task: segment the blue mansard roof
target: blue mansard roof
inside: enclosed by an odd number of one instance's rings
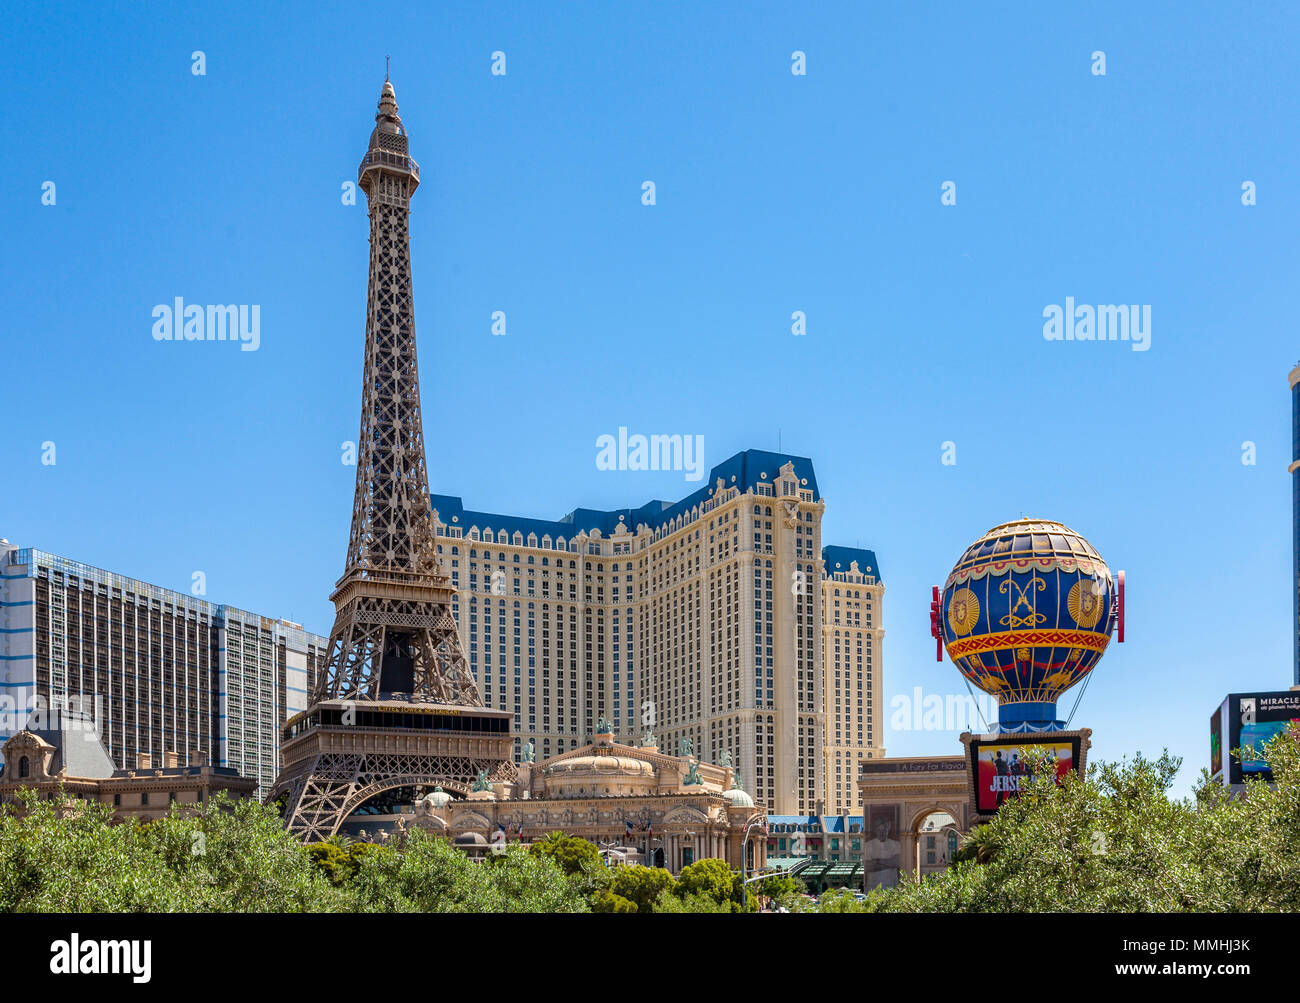
[[[836,546],[825,546],[822,552],[825,574],[831,575],[837,572],[849,572],[853,562],[857,561],[859,573],[873,575],[879,583],[883,581],[874,551],[865,549]]]
[[[621,521],[633,534],[643,522],[653,531],[710,498],[719,478],[728,487],[737,487],[742,493],[761,483],[773,483],[784,463],[791,462],[803,489],[811,490],[815,501],[821,499],[810,458],[757,450],[746,450],[731,457],[711,469],[710,474],[698,490],[677,502],[651,500],[638,508],[607,511],[579,508],[554,521],[465,510],[460,496],[431,495],[431,503],[442,522],[467,529],[472,526],[528,535],[572,538],[582,531],[600,530],[602,536],[611,536]]]

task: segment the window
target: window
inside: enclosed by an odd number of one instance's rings
[[[30,767],[29,758],[26,756],[22,756],[19,761],[18,768],[18,774],[20,778],[27,778],[30,774]]]

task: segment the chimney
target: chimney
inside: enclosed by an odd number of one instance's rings
[[[163,768],[174,768],[180,766],[178,752],[174,750],[163,752]]]
[[[137,755],[137,770],[147,770],[152,769],[151,754],[147,752],[139,752]]]
[[[192,767],[206,767],[208,763],[206,754],[200,750],[192,750],[189,754],[188,760],[188,765]]]

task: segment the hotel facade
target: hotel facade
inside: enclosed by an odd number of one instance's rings
[[[486,705],[511,712],[518,747],[530,741],[543,759],[589,743],[603,715],[628,739],[650,733],[661,748],[679,749],[686,740],[696,756],[718,763],[728,752],[755,801],[778,813],[851,813],[857,803],[857,761],[882,756],[880,655],[882,583],[873,551],[821,545],[821,523],[824,507],[810,459],[749,449],[712,468],[704,487],[678,502],[653,501],[636,509],[605,511],[579,509],[554,522],[466,510],[460,497],[432,496],[439,553],[456,592],[453,609],[463,645]]]
[[[106,750],[118,769],[128,770],[198,751],[217,768],[232,769],[256,782],[258,797],[271,785],[279,767],[279,730],[287,717],[306,708],[307,694],[324,655],[327,640],[287,621],[273,619],[132,579],[46,552],[0,541],[0,697],[5,698],[5,713],[0,716],[0,744],[28,726],[38,729],[45,723],[32,717],[33,707],[49,714],[63,709],[92,716]]]
[[[885,755],[880,721],[883,582],[871,550],[821,545],[824,506],[809,459],[749,449],[713,468],[705,486],[683,500],[608,512],[578,509],[556,522],[467,511],[458,497],[432,496],[439,555],[456,591],[452,610],[485,705],[512,712],[517,758],[530,740],[541,759],[591,743],[602,714],[630,742],[651,734],[661,748],[676,750],[688,739],[694,755],[716,763],[728,752],[755,801],[780,814],[853,814],[858,810],[857,763]],[[285,720],[304,709],[329,641],[294,624],[139,581],[52,554],[3,542],[0,546],[0,692],[15,710],[0,720],[0,744],[29,724],[27,707],[72,708],[94,714],[108,754],[121,770],[183,750],[202,750],[214,764],[255,780],[261,798],[279,769],[280,730]]]

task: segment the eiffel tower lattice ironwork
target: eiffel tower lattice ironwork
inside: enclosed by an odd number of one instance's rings
[[[359,183],[369,202],[370,254],[362,408],[354,505],[345,571],[331,596],[336,608],[326,664],[313,689],[310,708],[287,721],[282,742],[282,769],[269,797],[284,800],[288,828],[308,840],[329,838],[364,801],[390,788],[441,785],[447,790],[465,792],[481,768],[496,782],[514,781],[509,713],[485,708],[463,652],[451,608],[454,591],[437,558],[422,427],[409,248],[409,200],[419,184],[419,167],[411,157],[391,82],[385,80],[367,153],[359,166]]]

